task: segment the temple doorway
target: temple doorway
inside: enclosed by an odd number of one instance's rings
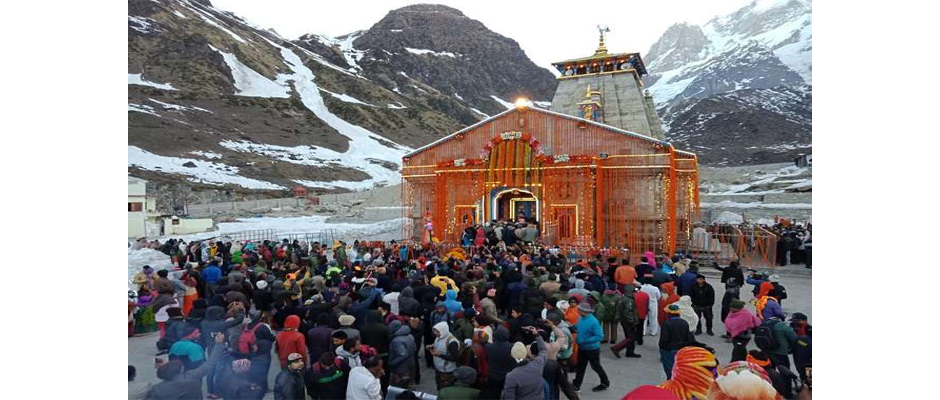
[[[528,220],[538,220],[538,217],[540,208],[538,199],[529,191],[521,189],[509,189],[497,194],[494,200],[494,212],[493,218],[500,220],[509,220],[516,221],[520,216],[524,216]]]

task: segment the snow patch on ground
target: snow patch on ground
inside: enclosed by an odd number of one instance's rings
[[[413,54],[421,55],[430,54],[436,56],[444,56],[448,57],[455,58],[461,54],[457,54],[449,52],[436,52],[432,50],[422,49],[416,49],[405,47],[405,50]]]
[[[128,248],[128,265],[127,269],[128,277],[128,290],[137,292],[138,286],[132,283],[134,275],[142,271],[142,269],[146,264],[153,268],[155,277],[157,271],[164,269],[172,270],[173,266],[171,257],[157,250],[147,248],[136,250]]]
[[[404,109],[408,107],[404,106],[399,102],[396,103],[398,104],[394,104],[388,103],[387,106],[388,108],[393,109]]]
[[[714,223],[725,224],[730,224],[735,225],[740,224],[744,222],[743,216],[729,211],[723,211],[714,221]]]
[[[336,93],[320,88],[321,91],[328,93],[333,97],[345,102],[364,105],[372,107],[376,107],[374,105],[361,101],[351,96],[344,94],[340,94]]]
[[[552,103],[548,101],[536,101],[532,102],[537,106],[546,109],[550,108]]]
[[[232,184],[251,189],[279,190],[286,188],[272,183],[249,178],[238,175],[239,168],[218,163],[202,160],[162,156],[148,152],[135,146],[128,146],[128,165],[137,167],[141,169],[171,174],[179,174],[188,176],[188,181],[215,185]],[[194,167],[183,166],[187,163],[193,163]]]
[[[320,181],[298,180],[293,180],[297,183],[306,187],[332,189],[341,188],[353,191],[357,191],[371,188],[374,183],[372,180],[356,181]]]
[[[753,209],[812,209],[812,203],[767,203],[757,202],[743,203],[726,200],[718,203],[711,203],[703,202],[699,204],[703,208],[730,208]]]
[[[222,158],[222,155],[213,152],[205,151],[191,151],[190,154],[201,156],[205,158],[212,159],[218,159]]]
[[[332,230],[339,240],[349,239],[378,238],[382,240],[400,239],[402,226],[406,219],[400,218],[377,222],[361,224],[349,223],[327,223],[326,221],[329,217],[316,215],[301,217],[274,217],[240,218],[235,222],[229,222],[219,223],[216,231],[200,233],[182,236],[171,236],[175,238],[181,238],[187,242],[215,237],[220,237],[224,240],[226,234],[251,230],[275,229],[278,235],[285,235],[293,233],[304,233],[321,232]],[[353,240],[347,240],[350,244]]]
[[[454,95],[457,98],[462,101],[464,101],[464,100],[459,94],[455,92]]]
[[[285,85],[278,83],[267,78],[246,65],[240,62],[234,54],[225,52],[216,48],[210,44],[209,47],[222,55],[232,74],[238,95],[250,97],[289,98],[290,96],[288,89]]]
[[[148,86],[166,90],[178,90],[169,83],[157,83],[145,80],[142,76],[142,74],[132,74],[128,73],[128,84],[131,85],[132,84],[137,85]]]
[[[130,103],[128,105],[128,111],[144,113],[153,115],[161,118],[161,115],[157,114],[153,108],[149,106]]]
[[[148,98],[148,100],[155,103],[160,105],[163,109],[169,109],[181,111],[199,111],[209,113],[213,113],[212,111],[202,108],[194,106],[184,106],[167,103],[156,100],[152,98]]]

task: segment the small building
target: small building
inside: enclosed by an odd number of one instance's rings
[[[211,218],[197,219],[182,219],[175,215],[171,217],[163,219],[163,235],[167,236],[204,232],[213,228],[213,221]]]
[[[153,236],[155,226],[157,230],[157,234],[159,234],[159,226],[156,220],[158,214],[156,211],[156,199],[146,197],[146,185],[147,181],[139,178],[128,176],[128,238],[136,238],[149,236]],[[148,224],[151,227],[148,235]]]
[[[308,190],[304,187],[302,186],[298,186],[293,190],[296,198],[306,198],[308,194]]]
[[[182,219],[175,215],[170,217],[157,211],[155,197],[147,197],[146,186],[147,181],[139,178],[128,176],[128,238],[153,237],[187,234],[207,231],[213,227],[213,222],[212,218],[204,219]]]

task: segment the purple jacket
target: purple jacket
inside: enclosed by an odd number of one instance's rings
[[[775,301],[768,301],[765,306],[763,310],[763,317],[765,321],[773,317],[777,317],[782,320],[785,320],[785,316],[779,303]]]

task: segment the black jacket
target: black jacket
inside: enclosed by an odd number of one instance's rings
[[[328,368],[324,368],[317,360],[316,363],[312,368],[307,368],[305,372],[305,382],[308,392],[313,399],[321,400],[345,399],[348,380],[348,371],[341,367],[334,365]]]
[[[306,400],[306,394],[304,378],[301,372],[291,372],[288,368],[280,372],[275,379],[274,396],[274,400]]]
[[[201,323],[201,331],[203,343],[211,343],[213,339],[211,334],[219,332],[227,332],[229,328],[231,328],[242,323],[244,317],[244,313],[239,313],[232,320],[228,321],[225,320],[225,308],[218,306],[211,306],[206,311],[206,317]]]
[[[367,323],[361,331],[361,335],[362,343],[376,349],[379,355],[387,355],[392,335],[387,325],[382,322],[381,312],[377,310],[370,310],[367,315]]]
[[[487,343],[484,348],[487,358],[489,370],[488,371],[488,379],[492,380],[501,381],[505,380],[505,375],[509,373],[516,365],[516,361],[512,358],[510,353],[513,344],[509,342],[509,332],[504,326],[499,326],[494,335],[494,343]]]
[[[256,309],[260,311],[272,311],[273,298],[270,290],[266,288],[265,290],[255,290],[253,294],[253,301]]]
[[[659,348],[662,350],[678,350],[690,344],[695,343],[695,339],[686,321],[678,317],[670,317],[665,322],[662,328],[659,341]]]
[[[398,299],[399,305],[399,315],[412,316],[420,316],[420,303],[415,299],[412,287],[405,287],[401,292]]]
[[[715,295],[713,287],[707,282],[701,286],[697,284],[693,285],[690,291],[690,295],[693,307],[713,307],[715,300]]]
[[[722,271],[721,279],[721,283],[727,283],[728,279],[732,277],[736,278],[738,285],[743,285],[745,281],[744,278],[743,271],[738,267],[728,266],[730,267],[716,267]]]

